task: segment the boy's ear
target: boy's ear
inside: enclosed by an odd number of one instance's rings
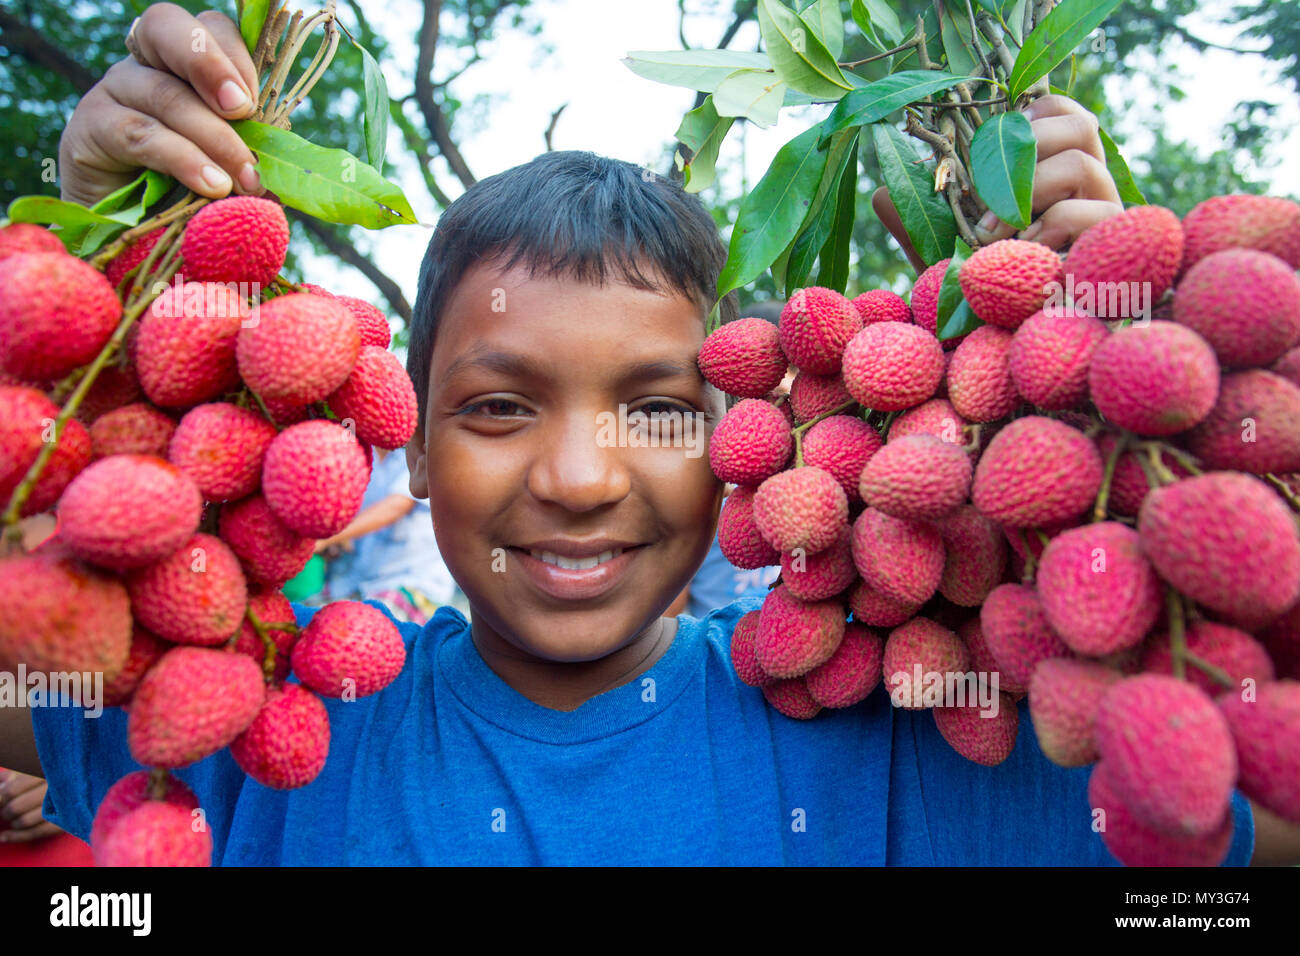
[[[429,494],[424,436],[421,429],[417,429],[411,439],[405,447],[406,458],[410,475],[409,486],[412,496],[418,499],[427,499]]]

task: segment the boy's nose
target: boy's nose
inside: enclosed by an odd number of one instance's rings
[[[621,501],[631,491],[631,475],[626,462],[627,449],[608,439],[614,436],[599,428],[597,416],[580,414],[567,417],[538,432],[539,445],[527,478],[528,490],[537,500],[557,504],[572,512],[584,512]]]

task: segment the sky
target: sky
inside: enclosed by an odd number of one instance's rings
[[[535,16],[543,28],[537,37],[508,29],[483,49],[486,58],[457,79],[452,89],[463,102],[492,97],[479,123],[454,130],[470,169],[479,179],[531,159],[545,148],[543,135],[553,110],[566,103],[552,139],[556,149],[588,149],[664,171],[666,150],[683,115],[693,105],[694,93],[642,79],[620,62],[630,51],[681,49],[677,0],[534,0]],[[1185,101],[1159,105],[1172,137],[1185,139],[1208,151],[1214,148],[1219,130],[1240,100],[1266,98],[1285,104],[1278,120],[1293,132],[1278,155],[1286,157],[1273,173],[1274,183],[1296,183],[1300,169],[1300,106],[1262,59],[1214,50],[1198,55],[1179,44],[1166,51],[1182,74]],[[777,124],[767,129],[739,123],[724,145],[717,167],[733,192],[759,179],[780,146],[825,114],[830,106],[784,109]],[[398,226],[376,233],[373,257],[414,302],[420,260],[438,212],[413,167],[408,164],[391,175],[404,189],[424,226]],[[362,0],[373,27],[390,37],[390,56],[382,63],[392,97],[408,93],[421,5],[413,0]],[[1124,118],[1120,131],[1135,153],[1146,145],[1143,123],[1150,112],[1122,105],[1154,101],[1119,76],[1107,84],[1108,103]],[[1234,30],[1221,22],[1232,0],[1208,0],[1187,26],[1214,43],[1234,44]],[[729,21],[720,16],[697,15],[688,19],[685,32],[692,47],[715,48]],[[349,269],[325,284],[336,291],[382,303],[371,283]],[[758,27],[750,22],[741,29],[730,48],[754,50],[758,42]],[[328,276],[337,266],[305,259],[307,271]],[[459,185],[438,160],[439,177],[445,188]],[[389,153],[397,156],[401,149],[396,131],[390,129]]]

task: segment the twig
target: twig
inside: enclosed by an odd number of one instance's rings
[[[1093,510],[1093,521],[1097,522],[1105,520],[1108,501],[1117,464],[1129,441],[1131,435],[1127,432],[1121,432],[1118,436],[1106,463],[1101,487]]]

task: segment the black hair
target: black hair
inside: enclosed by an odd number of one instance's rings
[[[715,300],[717,281],[728,251],[700,198],[685,192],[680,185],[633,164],[584,151],[555,151],[477,182],[447,208],[439,220],[423,259],[411,326],[407,365],[417,395],[420,427],[424,427],[433,345],[443,306],[467,270],[484,259],[503,257],[505,270],[524,262],[533,276],[568,276],[598,285],[612,278],[641,289],[677,292],[709,308]],[[738,315],[735,293],[729,293],[720,304],[720,319],[725,323]]]

